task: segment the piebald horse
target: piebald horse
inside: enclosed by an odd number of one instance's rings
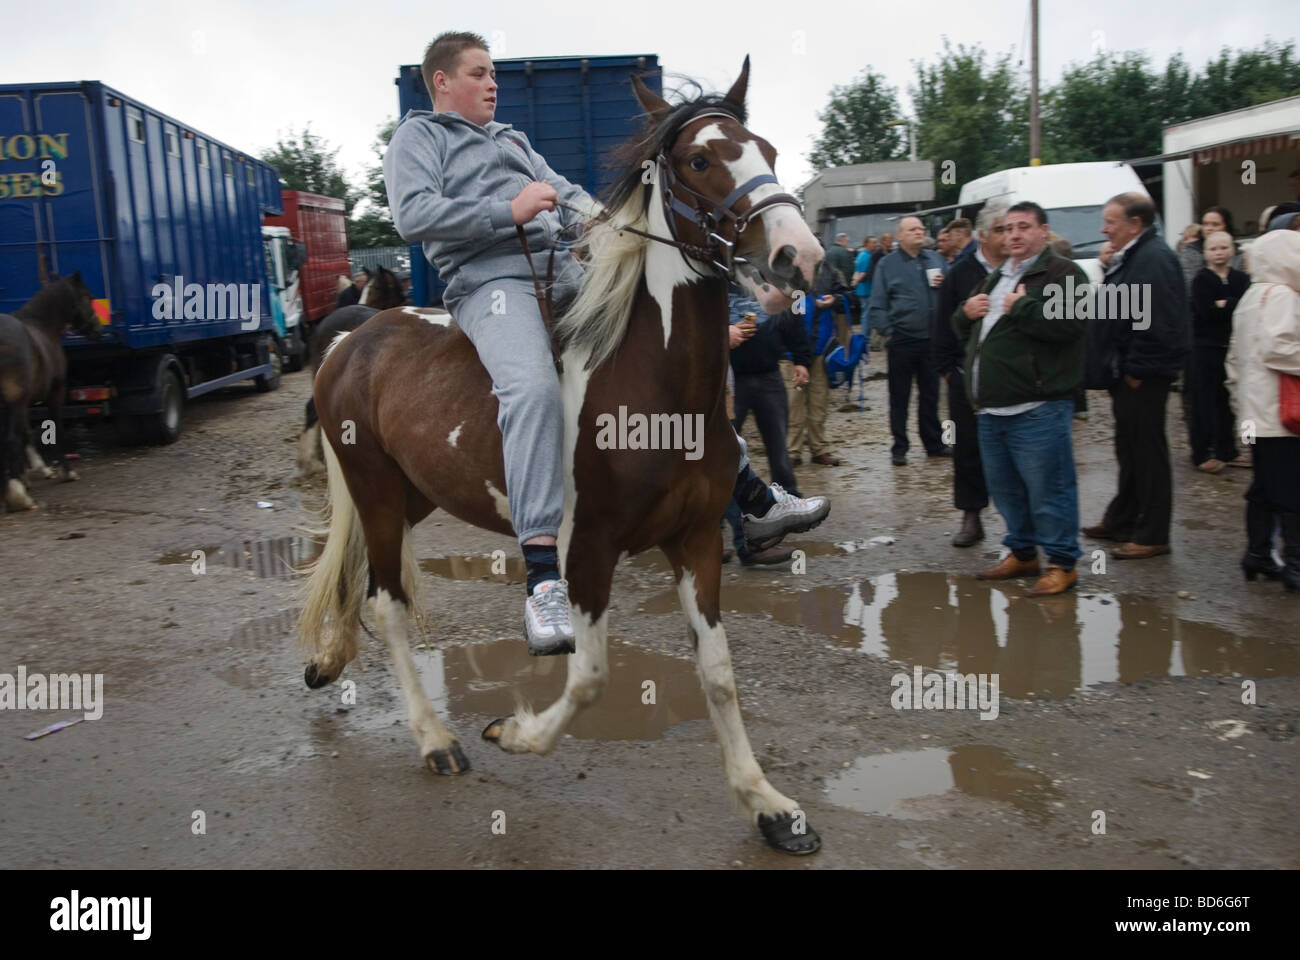
[[[556,326],[564,413],[564,514],[557,541],[562,573],[569,582],[576,640],[563,695],[541,714],[524,708],[489,725],[482,736],[510,753],[549,753],[577,712],[597,699],[608,684],[607,617],[612,577],[619,558],[659,546],[672,564],[733,801],[776,849],[798,854],[814,852],[821,843],[795,802],[770,785],[754,756],[745,731],[719,606],[722,548],[717,525],[732,495],[740,449],[724,408],[728,347],[727,275],[733,271],[771,313],[789,306],[814,274],[823,251],[773,174],[775,149],[744,127],[749,58],[726,97],[704,96],[672,106],[634,79],[635,93],[649,116],[643,132],[623,147],[619,165],[625,170],[581,240],[585,274],[579,294]],[[444,775],[468,771],[469,762],[426,698],[408,646],[408,612],[416,609],[419,574],[406,532],[437,507],[482,528],[513,536],[506,503],[502,441],[490,379],[469,341],[447,315],[408,307],[381,313],[333,343],[316,375],[314,394],[326,444],[331,516],[327,542],[308,583],[298,636],[309,657],[304,679],[313,688],[332,682],[356,655],[362,602],[371,596],[378,628],[391,649],[418,748],[431,769]],[[703,417],[703,456],[689,461],[681,451],[600,449],[596,419],[623,406],[634,412]]]
[[[60,338],[67,327],[90,339],[99,340],[103,329],[94,311],[92,295],[78,271],[67,277],[54,276],[25,304],[12,315],[0,314],[0,484],[8,510],[19,511],[35,507],[22,482],[28,468],[47,477],[59,475],[66,480],[77,480],[76,474],[67,467],[61,407],[66,397],[67,362]],[[47,466],[30,441],[29,406],[44,402],[55,430],[50,459],[56,469]],[[42,280],[46,280],[43,259],[41,263]]]
[[[313,377],[329,344],[341,333],[354,330],[371,317],[382,310],[402,305],[406,298],[401,282],[393,272],[379,265],[363,289],[358,303],[336,309],[314,325],[307,343],[307,364]],[[309,399],[305,405],[305,424],[298,441],[298,467],[300,476],[306,477],[325,470],[320,434],[314,399]]]

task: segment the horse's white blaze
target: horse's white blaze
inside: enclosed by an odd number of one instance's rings
[[[358,305],[370,305],[370,301],[374,285],[374,280],[372,279],[366,283],[359,298]]]
[[[322,357],[320,367],[317,371],[317,375],[336,347],[351,331],[343,331],[335,336],[327,347]]]
[[[448,326],[452,321],[450,313],[436,308],[430,308],[406,306],[401,309],[405,314],[422,319],[433,325],[442,326]]]
[[[511,520],[509,509],[508,497],[495,487],[490,480],[486,480],[485,483],[487,490],[494,502],[499,515],[508,521]]]
[[[767,253],[769,257],[787,245],[796,250],[795,265],[801,269],[805,277],[812,279],[817,264],[824,255],[820,245],[796,208],[787,204],[777,204],[760,211],[759,218],[763,224],[767,241]],[[722,161],[738,187],[754,177],[766,174],[776,175],[763,156],[756,141],[749,140],[738,144],[742,154],[734,160]],[[694,144],[704,146],[709,140],[726,139],[720,125],[712,122],[697,132]],[[754,188],[748,196],[751,202],[757,202],[775,194],[786,192],[780,184],[765,183]]]
[[[464,425],[464,421],[455,427],[448,435],[448,442],[453,448],[457,446],[457,441]]]
[[[770,785],[754,757],[741,718],[733,671],[725,634],[721,621],[711,628],[697,605],[694,573],[686,569],[677,585],[680,603],[697,640],[697,668],[722,750],[726,776],[733,796],[751,821],[759,814],[790,813],[797,808],[797,803],[781,794]]]
[[[659,307],[664,335],[664,346],[666,351],[672,331],[672,307],[673,291],[676,286],[690,283],[699,278],[691,269],[683,255],[678,249],[665,244],[650,242],[646,252],[645,277],[648,291]],[[663,210],[662,195],[656,180],[647,215],[650,233],[660,236],[669,236],[669,230]],[[708,273],[706,265],[693,261],[701,272]]]

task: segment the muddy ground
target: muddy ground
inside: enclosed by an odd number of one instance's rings
[[[824,526],[790,541],[805,551],[807,570],[725,568],[723,603],[749,736],[775,787],[798,799],[825,843],[814,858],[776,855],[729,809],[714,732],[707,719],[666,563],[655,554],[623,562],[609,619],[613,676],[608,693],[549,757],[510,756],[478,738],[485,723],[513,708],[516,689],[541,706],[562,684],[562,661],[526,657],[518,625],[523,594],[514,544],[436,513],[415,531],[431,620],[415,652],[427,692],[469,753],[474,770],[462,778],[435,778],[419,760],[386,649],[370,641],[344,678],[356,681],[356,704],[343,704],[339,685],[308,691],[291,639],[297,588],[288,566],[312,550],[296,533],[322,499],[323,482],[295,480],[294,441],[309,379],[294,373],[271,395],[235,388],[189,405],[182,440],[165,448],[118,448],[107,425],[78,430],[80,482],[33,482],[38,511],[0,516],[0,671],[103,673],[104,716],[29,742],[23,735],[74,713],[0,710],[0,859],[9,867],[712,867],[1297,868],[1297,731],[1300,720],[1300,601],[1274,583],[1244,584],[1238,570],[1246,470],[1205,477],[1191,470],[1175,395],[1169,425],[1177,459],[1173,556],[1084,570],[1076,592],[1039,601],[1026,596],[1028,583],[980,584],[970,574],[997,556],[1002,522],[989,510],[984,544],[955,550],[949,461],[913,458],[908,468],[890,466],[884,381],[866,383],[865,411],[832,411],[827,430],[845,466],[799,468],[802,490],[834,498]],[[919,667],[999,674],[1001,702],[996,720],[971,711],[893,710],[891,678]],[[1107,398],[1094,393],[1091,420],[1075,423],[1084,523],[1097,521],[1115,483]],[[492,574],[490,554],[502,548],[512,560],[504,574]],[[193,550],[206,550],[206,573],[191,572]],[[656,704],[642,704],[643,681],[656,681]],[[1243,704],[1243,680],[1254,681],[1257,703]],[[767,472],[751,422],[751,451]]]

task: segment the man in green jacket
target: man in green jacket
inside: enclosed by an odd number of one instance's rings
[[[1038,547],[1042,545],[1049,565],[1030,592],[1037,596],[1061,593],[1076,583],[1075,561],[1079,558],[1077,481],[1072,450],[1073,394],[1083,378],[1086,323],[1091,314],[1092,290],[1081,267],[1051,251],[1046,213],[1039,205],[1026,201],[1008,208],[1003,239],[1007,258],[951,315],[958,341],[966,343],[966,383],[978,425],[980,454],[990,494],[1009,531],[1002,542],[1012,551],[997,564],[976,574],[979,579],[1007,579],[1040,573]]]

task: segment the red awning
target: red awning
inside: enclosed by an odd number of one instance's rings
[[[1278,152],[1293,148],[1296,144],[1296,134],[1280,134],[1266,137],[1251,138],[1218,145],[1194,152],[1194,161],[1198,166],[1220,161],[1260,154]]]

